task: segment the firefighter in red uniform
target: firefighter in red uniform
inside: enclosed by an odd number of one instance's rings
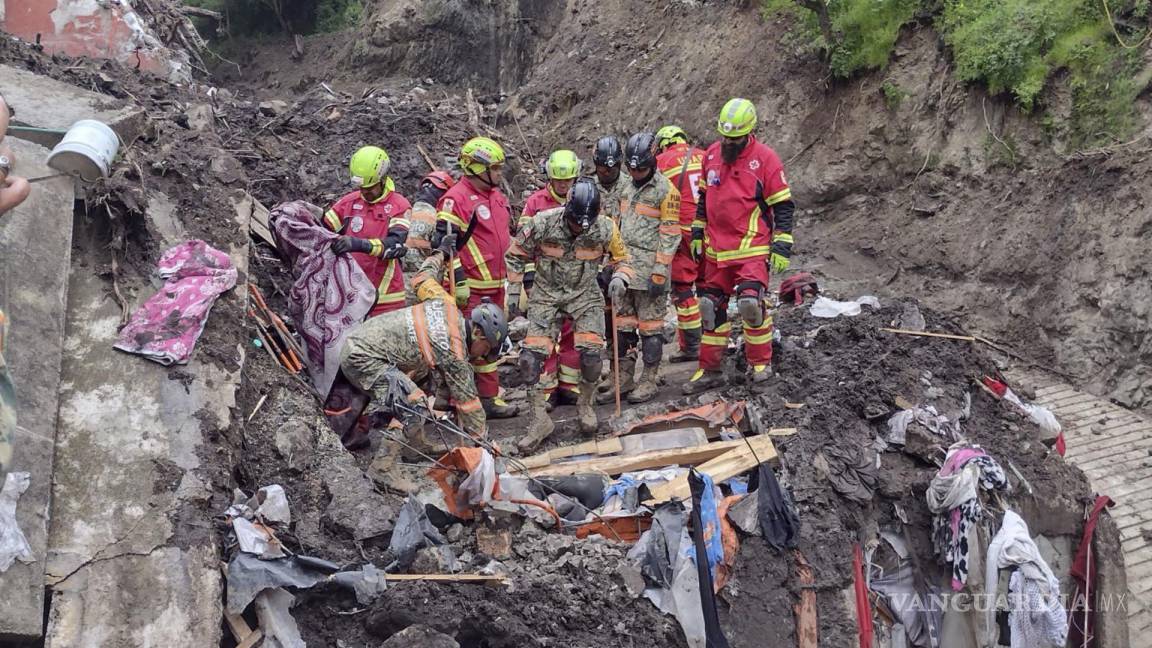
[[[576,349],[572,321],[566,317],[560,329],[559,344],[548,357],[543,366],[542,377],[545,392],[549,398],[548,407],[558,404],[575,405],[578,399],[580,378],[580,356]],[[545,187],[531,194],[526,201],[520,217],[517,229],[539,212],[561,206],[567,202],[567,196],[581,169],[581,163],[577,155],[571,150],[558,150],[551,153],[544,166],[548,181]],[[529,263],[525,265],[524,287],[526,293],[530,293],[534,279],[535,263]],[[514,318],[519,314],[519,304],[509,304],[510,315]]]
[[[696,213],[698,190],[705,150],[689,145],[686,133],[678,126],[671,125],[661,128],[656,134],[658,155],[657,168],[678,190],[681,196],[680,209],[681,244],[676,253],[671,267],[672,297],[677,313],[679,351],[668,358],[673,363],[694,361],[698,359],[701,337],[701,323],[699,306],[694,289],[700,264],[691,254],[691,227]]]
[[[456,234],[458,255],[455,262],[463,268],[469,290],[469,298],[463,312],[467,318],[476,306],[486,301],[504,309],[506,269],[504,256],[510,244],[510,209],[508,201],[499,188],[506,156],[501,146],[489,137],[475,137],[464,144],[458,160],[464,175],[439,201],[437,231],[441,237],[450,231]],[[473,362],[477,390],[488,418],[507,418],[517,415],[517,409],[499,398],[498,360],[493,362],[480,359]]]
[[[721,367],[732,324],[727,321],[728,298],[734,294],[743,324],[744,348],[753,384],[770,379],[773,331],[772,318],[765,301],[769,277],[769,263],[777,274],[789,268],[793,241],[794,204],[778,154],[752,136],[757,120],[755,107],[749,100],[736,98],[724,104],[716,126],[722,138],[707,148],[700,181],[697,214],[693,223],[691,248],[695,258],[704,258],[698,288],[703,331],[698,370],[683,390],[689,395],[726,383]]]
[[[323,221],[328,228],[343,236],[333,240],[332,249],[336,254],[350,254],[377,288],[377,300],[367,317],[405,308],[405,291],[401,259],[408,252],[405,244],[409,230],[411,206],[408,200],[395,191],[393,180],[388,175],[390,161],[386,152],[379,147],[368,146],[360,149],[352,156],[349,166],[352,182],[360,188],[342,197],[324,214]]]

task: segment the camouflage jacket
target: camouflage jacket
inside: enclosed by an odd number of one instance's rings
[[[647,289],[647,280],[652,274],[668,277],[669,265],[681,241],[679,222],[679,193],[667,178],[657,172],[646,184],[638,188],[626,179],[622,178],[626,183],[619,205],[621,233],[632,257],[632,266],[639,278],[629,286],[633,289]]]
[[[623,276],[631,283],[635,276],[631,269],[629,252],[615,222],[608,218],[598,218],[588,230],[577,235],[573,234],[564,219],[564,207],[559,207],[539,212],[524,223],[510,247],[506,256],[510,283],[522,283],[524,270],[528,263],[535,262],[536,272],[532,300],[545,299],[555,302],[567,301],[581,295],[603,297],[596,279],[607,255],[609,263],[615,266],[616,274]]]
[[[609,217],[619,225],[620,221],[620,205],[626,191],[632,188],[627,172],[621,171],[620,175],[614,184],[609,187],[603,185],[595,174],[591,176],[595,182],[601,197],[601,215]]]
[[[418,303],[408,308],[379,315],[364,322],[349,335],[342,357],[353,353],[377,357],[380,362],[394,365],[417,381],[436,370],[449,390],[462,426],[466,432],[476,435],[486,434],[486,420],[476,388],[472,368],[467,354],[465,320],[454,302],[441,285],[445,265],[443,255],[436,253],[428,257],[412,280]]]

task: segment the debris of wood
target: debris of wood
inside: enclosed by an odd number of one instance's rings
[[[587,455],[598,455],[602,456],[619,454],[624,450],[619,438],[607,438],[584,442],[573,445],[556,448],[546,452],[523,459],[520,463],[531,469],[545,466],[575,457]]]
[[[688,428],[678,428],[654,432],[617,437],[622,447],[622,455],[636,455],[644,452],[664,450],[702,445],[708,443],[708,438],[704,428],[700,427],[692,427]]]
[[[977,341],[977,337],[973,336],[938,333],[925,331],[916,331],[903,329],[887,328],[880,328],[881,331],[898,334],[916,336],[940,338],[973,342]]]
[[[531,476],[561,476],[592,473],[612,475],[673,465],[695,465],[717,458],[734,449],[743,447],[747,450],[746,440],[741,439],[733,441],[720,441],[684,448],[678,448],[645,452],[637,455],[628,455],[601,457],[580,461],[554,464],[528,470]],[[754,439],[765,439],[772,454],[775,458],[775,451],[768,437],[750,437]]]
[[[697,466],[697,470],[711,476],[714,482],[720,482],[755,468],[761,462],[773,462],[777,460],[777,454],[771,438],[765,435],[760,435],[733,442],[723,442],[729,444],[729,450]],[[657,502],[669,501],[674,498],[685,500],[691,497],[687,475],[683,475],[672,481],[651,488],[651,499]]]
[[[437,166],[432,160],[427,151],[421,143],[417,143],[417,148],[420,153],[429,167],[430,171],[434,171],[439,170]]]
[[[710,434],[719,435],[719,427],[737,425],[744,419],[746,401],[738,400],[731,401],[720,399],[710,402],[668,411],[668,404],[660,404],[650,407],[632,408],[619,417],[614,417],[609,423],[612,435],[617,436],[629,434],[643,428],[663,424],[686,421],[701,421],[708,426]]]

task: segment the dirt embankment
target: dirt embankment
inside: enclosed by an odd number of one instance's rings
[[[1152,170],[1147,143],[1082,154],[1063,153],[1059,128],[1044,130],[1037,117],[1022,114],[1006,100],[956,82],[948,53],[929,26],[906,27],[887,70],[833,83],[821,61],[790,37],[791,19],[761,16],[750,4],[573,0],[560,12],[547,1],[527,32],[521,23],[506,23],[505,33],[517,33],[516,50],[535,53],[521,84],[511,88],[504,77],[475,73],[482,50],[471,49],[466,62],[448,67],[425,59],[426,46],[459,29],[459,3],[435,3],[441,10],[416,11],[424,3],[398,2],[378,11],[354,45],[358,56],[377,56],[392,69],[436,72],[438,79],[473,85],[478,93],[510,92],[501,106],[501,124],[531,124],[540,131],[541,150],[567,145],[583,152],[603,133],[626,134],[676,121],[703,142],[711,141],[716,110],[732,95],[754,99],[761,115],[759,135],[782,155],[802,213],[797,230],[798,265],[855,288],[915,294],[941,310],[963,316],[968,327],[1017,346],[1037,360],[1066,373],[1087,388],[1132,408],[1152,405],[1152,293],[1146,249],[1152,226],[1152,189],[1145,180]],[[1044,98],[1056,117],[1068,111],[1068,94],[1057,87]],[[485,17],[511,15],[521,3],[504,1]],[[398,16],[419,16],[408,29],[389,29]],[[1152,114],[1144,99],[1140,111]]]

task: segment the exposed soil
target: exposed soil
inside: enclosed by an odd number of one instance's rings
[[[170,199],[183,232],[225,250],[248,245],[248,234],[230,218],[235,198],[246,190],[266,205],[300,197],[324,205],[346,191],[346,157],[370,142],[388,148],[399,190],[411,191],[428,168],[418,143],[436,166],[450,169],[460,142],[475,133],[492,133],[510,150],[509,190],[515,204],[548,145],[585,147],[604,131],[621,134],[675,120],[704,139],[716,106],[733,93],[748,91],[759,105],[765,130],[788,164],[802,209],[797,264],[844,290],[921,294],[929,330],[952,332],[976,325],[1133,406],[1148,403],[1148,268],[1136,243],[1149,235],[1147,161],[1123,152],[1062,161],[1022,134],[1021,161],[1004,165],[983,149],[985,107],[996,130],[1033,128],[998,102],[935,79],[946,64],[923,29],[907,33],[891,73],[911,94],[898,109],[884,108],[877,77],[838,87],[824,85],[821,65],[800,52],[762,47],[788,26],[726,3],[672,3],[644,13],[637,3],[497,3],[515,29],[488,31],[494,47],[515,44],[492,65],[462,49],[407,48],[413,41],[445,42],[480,9],[452,1],[417,16],[412,2],[391,3],[344,47],[329,37],[307,48],[306,61],[332,56],[329,76],[289,65],[291,48],[264,45],[231,91],[177,87],[117,66],[45,56],[13,41],[0,40],[0,60],[140,105],[150,114],[150,132],[130,147],[114,176],[87,197],[93,239],[77,246],[75,271],[96,271],[123,291],[147,291],[164,234],[147,215],[161,192]],[[979,346],[883,333],[912,299],[886,299],[882,309],[853,318],[816,320],[803,308],[782,307],[775,320],[783,335],[774,381],[754,392],[732,385],[724,396],[755,401],[768,426],[798,428],[798,435],[779,438],[780,476],[795,499],[802,523],[799,549],[814,567],[822,646],[849,646],[855,641],[855,622],[845,602],[853,544],[897,523],[894,504],[909,513],[912,548],[934,578],[944,575],[931,554],[930,517],[922,499],[944,441],[883,453],[875,495],[865,504],[848,501],[812,466],[823,448],[867,454],[898,398],[958,413],[972,396],[963,434],[1006,464],[1011,459],[1040,497],[1015,490],[1004,502],[1024,514],[1034,535],[1077,536],[1083,502],[1092,494],[1082,473],[1038,443],[1035,426],[970,382],[1008,361]],[[232,291],[215,306],[196,353],[244,373],[232,421],[201,421],[208,439],[204,460],[214,497],[176,515],[180,534],[211,534],[229,552],[227,529],[205,527],[231,502],[232,492],[279,482],[288,493],[295,522],[280,538],[294,551],[342,563],[388,564],[391,523],[405,494],[373,481],[372,453],[349,454],[326,428],[313,395],[250,344],[243,291]],[[310,645],[373,646],[415,622],[453,635],[463,647],[685,645],[676,621],[626,593],[616,569],[626,548],[608,540],[577,540],[524,523],[513,536],[513,557],[502,561],[514,585],[509,589],[438,583],[399,583],[363,610],[349,594],[324,588],[299,593],[294,615]],[[733,646],[793,645],[793,606],[802,589],[789,558],[748,536],[721,600],[721,620]],[[291,279],[268,245],[249,246],[250,277],[281,313]],[[468,572],[488,565],[469,523],[453,545]],[[403,68],[406,74],[366,80],[347,64],[347,56],[368,57],[375,73]],[[675,401],[689,367],[668,366],[661,400]],[[572,408],[560,407],[554,445],[576,440]],[[506,442],[520,433],[523,420],[493,422],[493,436]],[[758,52],[754,59],[715,71],[728,51]],[[1119,550],[1114,525],[1105,519],[1103,546]],[[483,90],[442,85],[471,82]],[[421,488],[420,467],[408,471]],[[419,17],[407,32],[396,25]],[[156,488],[175,489],[176,476]],[[1036,226],[1048,217],[1060,227]]]

